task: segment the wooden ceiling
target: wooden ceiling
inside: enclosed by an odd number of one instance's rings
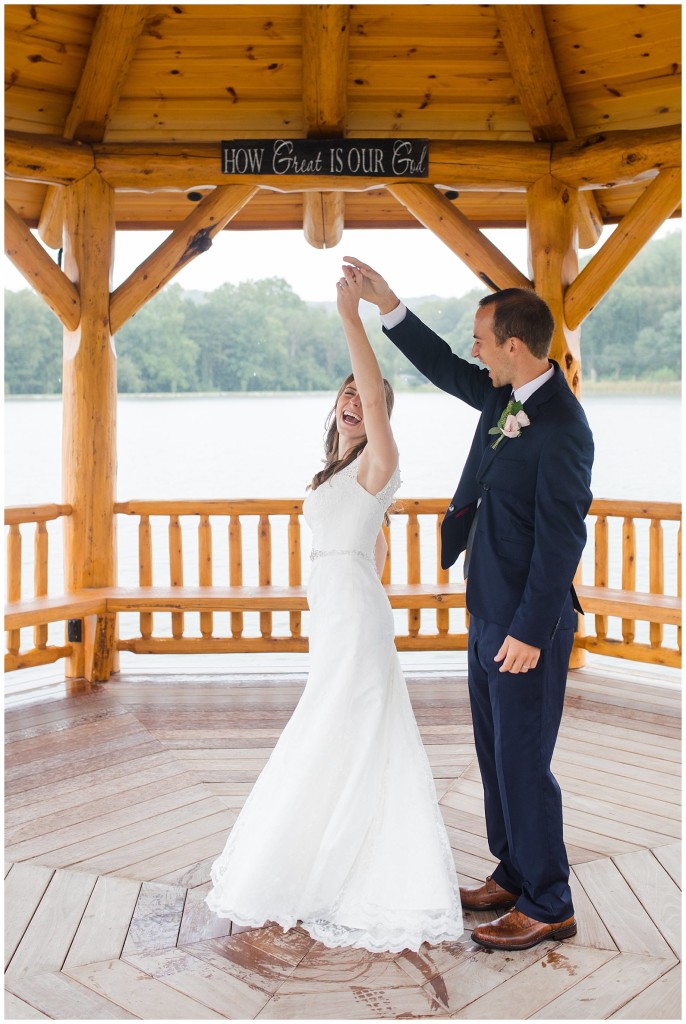
[[[520,154],[542,159],[544,169],[564,166],[565,154],[579,153],[590,137],[627,138],[636,146],[646,134],[673,147],[681,120],[681,8],[679,4],[411,5],[180,4],[176,5],[6,5],[5,119],[8,132],[85,143],[109,160],[140,145],[140,174],[113,176],[117,228],[172,229],[190,214],[189,190],[211,191],[221,180],[209,180],[199,157],[217,153],[220,140],[238,138],[426,138],[451,159],[433,162],[430,182],[450,194],[453,205],[477,227],[526,225],[528,175],[509,174]],[[296,228],[306,223],[312,192],[299,190],[297,182],[284,191],[261,187],[229,222],[228,229]],[[347,228],[417,226],[417,220],[386,186],[364,184],[365,190],[345,191],[338,213]],[[654,162],[636,181],[624,168],[615,180],[571,181],[589,192],[587,207],[608,224],[622,219],[658,172]],[[43,180],[7,179],[5,198],[29,227],[39,226],[47,244],[59,245],[51,224],[57,188]],[[180,173],[147,187],[150,155],[172,152]]]

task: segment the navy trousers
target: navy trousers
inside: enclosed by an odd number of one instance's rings
[[[469,630],[468,667],[469,690],[477,755],[483,782],[487,833],[490,851],[499,863],[492,876],[499,885],[518,896],[516,907],[527,916],[544,923],[555,923],[573,916],[567,855],[564,847],[561,792],[550,766],[561,719],[574,630],[558,630],[550,650],[542,651],[536,669],[520,674],[502,673],[494,659],[506,635],[506,628],[471,616]]]

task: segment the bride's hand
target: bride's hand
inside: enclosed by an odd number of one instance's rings
[[[359,271],[349,266],[343,266],[343,275],[337,283],[337,307],[340,315],[344,318],[359,316],[359,303],[362,296],[364,281]]]

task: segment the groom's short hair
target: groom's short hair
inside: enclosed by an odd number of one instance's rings
[[[531,289],[507,288],[485,296],[479,303],[480,308],[493,306],[493,329],[498,345],[502,345],[509,337],[518,337],[524,342],[536,358],[545,358],[549,351],[554,329],[554,322],[552,314],[546,302]]]

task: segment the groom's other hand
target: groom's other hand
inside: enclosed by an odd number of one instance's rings
[[[363,281],[362,298],[378,306],[380,314],[389,313],[398,306],[400,301],[390,288],[382,276],[372,268],[355,257],[344,256],[343,260],[348,264],[356,268],[362,273]]]
[[[505,639],[500,649],[494,658],[495,662],[502,662],[499,672],[508,672],[513,674],[524,673],[531,669],[535,668],[539,660],[541,652],[539,648],[531,646],[508,635]]]

